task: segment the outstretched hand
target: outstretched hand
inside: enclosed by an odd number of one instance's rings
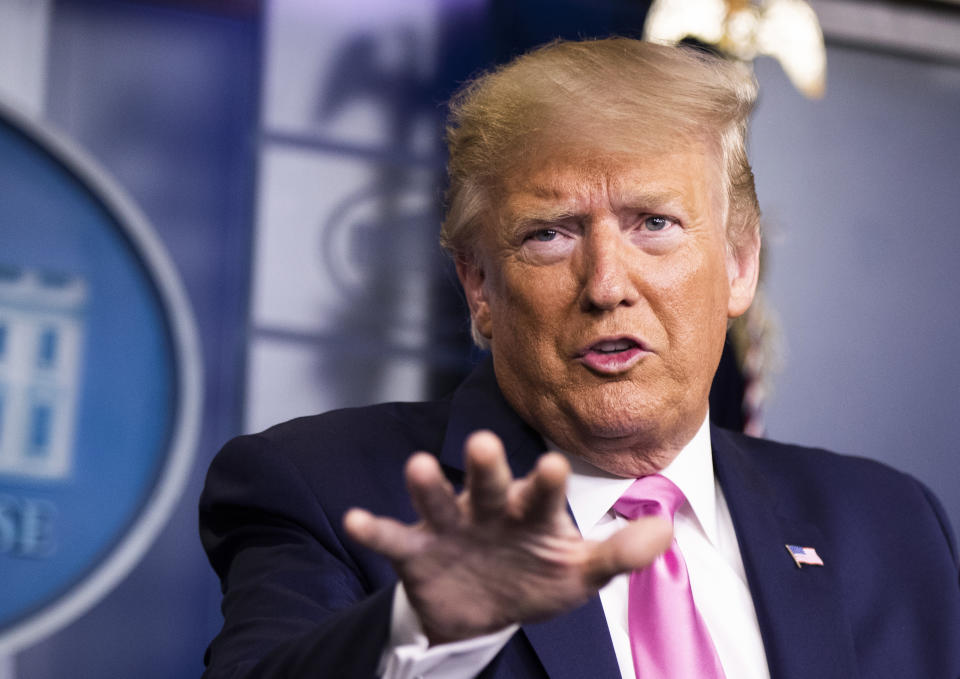
[[[352,509],[344,516],[344,525],[351,538],[391,559],[430,642],[435,644],[484,635],[512,624],[544,620],[570,610],[584,603],[615,575],[646,566],[670,545],[672,531],[669,522],[658,518],[639,519],[602,542],[583,540],[566,510],[565,487],[570,465],[556,452],[543,455],[532,472],[522,479],[513,479],[499,438],[488,430],[474,433],[465,444],[467,473],[464,492],[456,495],[433,456],[425,453],[414,454],[406,465],[406,480],[413,503],[422,520],[412,526],[359,509]]]

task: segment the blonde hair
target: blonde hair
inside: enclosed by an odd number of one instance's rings
[[[494,213],[495,201],[502,182],[527,154],[545,145],[570,143],[572,129],[593,139],[624,138],[625,150],[640,151],[666,136],[701,140],[719,151],[724,172],[728,242],[735,248],[759,234],[759,207],[745,145],[747,119],[757,98],[756,80],[745,66],[688,48],[662,45],[621,38],[576,42],[557,41],[538,48],[465,84],[451,99],[447,130],[449,184],[446,197],[446,215],[441,232],[441,244],[455,257],[471,257],[479,232]]]

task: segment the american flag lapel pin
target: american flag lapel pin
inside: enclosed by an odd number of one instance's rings
[[[823,566],[824,564],[814,548],[810,547],[804,547],[796,545],[787,544],[785,546],[799,569],[804,565]]]

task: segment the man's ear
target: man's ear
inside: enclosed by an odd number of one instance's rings
[[[463,288],[471,316],[474,332],[489,340],[492,336],[492,326],[490,308],[486,288],[486,273],[481,262],[476,255],[457,255],[455,259],[457,274]]]
[[[761,242],[759,230],[752,235],[745,238],[738,245],[728,244],[727,267],[729,285],[728,318],[735,318],[746,312],[753,300],[759,279]]]

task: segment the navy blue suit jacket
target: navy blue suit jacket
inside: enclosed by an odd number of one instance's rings
[[[404,488],[402,466],[413,450],[436,453],[449,479],[459,487],[463,480],[462,445],[469,432],[491,428],[503,439],[514,475],[525,475],[545,448],[542,438],[516,415],[500,394],[489,361],[481,365],[450,398],[437,402],[372,406],[299,419],[229,442],[212,463],[200,506],[201,538],[222,584],[224,627],[208,649],[206,677],[373,677],[388,631],[395,574],[387,561],[347,539],[340,524],[345,510],[355,505],[408,522],[417,520]],[[714,428],[712,438],[715,469],[733,519],[773,679],[960,678],[960,582],[953,533],[937,500],[918,481],[875,462],[749,438]],[[547,622],[523,626],[480,676],[570,679],[620,676],[599,599],[595,597],[583,607]],[[815,546],[825,566],[797,568],[784,545]]]

